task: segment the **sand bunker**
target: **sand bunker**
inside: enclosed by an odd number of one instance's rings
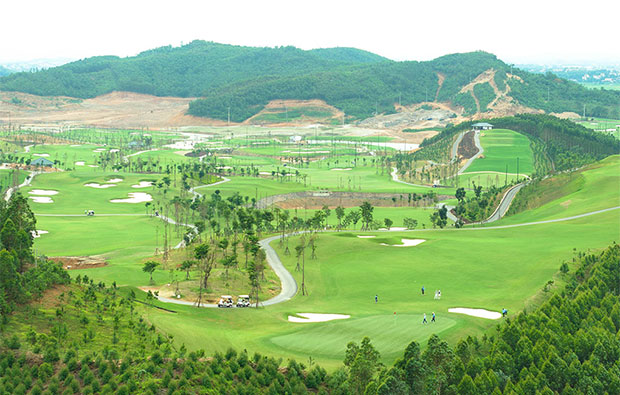
[[[421,239],[401,239],[401,240],[403,244],[397,245],[389,245],[385,243],[381,243],[381,245],[387,246],[398,247],[407,247],[416,246],[426,241],[427,240]]]
[[[358,238],[366,239],[367,238],[374,238],[377,236],[371,235],[357,235]]]
[[[154,184],[150,181],[141,181],[137,184],[135,184],[130,187],[134,188],[143,188],[150,187]]]
[[[329,170],[333,171],[349,171],[353,169],[351,168],[333,168]]]
[[[95,168],[100,167],[97,165],[88,165],[88,167]]]
[[[53,202],[52,198],[45,196],[30,196],[29,198],[33,200],[33,202],[38,203],[53,203]]]
[[[84,186],[89,187],[100,189],[103,189],[117,186],[114,184],[102,184],[104,185],[97,183],[87,183],[89,184],[84,184]]]
[[[219,156],[216,158],[221,159],[232,159],[232,157],[228,156]]]
[[[147,193],[138,192],[136,193],[129,193],[129,198],[123,199],[114,199],[110,200],[110,202],[115,203],[138,203],[149,202],[153,200],[151,195]]]
[[[78,166],[84,166],[85,164],[85,162],[83,161],[79,161],[75,162],[75,165]]]
[[[43,230],[34,230],[36,231],[32,231],[32,234],[33,238],[38,238],[43,234],[47,234],[50,232]]]
[[[490,311],[483,309],[459,308],[449,308],[447,312],[453,313],[464,314],[476,317],[490,319],[498,319],[502,317],[502,315],[500,312],[496,312]]]
[[[82,145],[78,144],[72,144],[74,145],[70,145],[70,147],[79,147]]]
[[[118,183],[123,181],[123,179],[119,178],[112,178],[114,179],[107,180],[106,183]]]
[[[98,153],[106,151],[106,149],[104,148],[99,148],[94,150],[93,151],[93,152]]]
[[[45,195],[49,196],[58,194],[60,192],[53,190],[49,190],[35,189],[27,193],[34,195]]]
[[[408,229],[405,227],[391,227],[389,230],[390,231],[404,231]],[[386,231],[389,229],[385,228],[380,228],[379,230],[384,231]]]
[[[34,153],[36,154],[32,154],[33,156],[44,157],[49,157],[50,155],[46,153],[38,154]]]
[[[115,153],[121,151],[118,149],[112,149],[108,152],[113,153]]]
[[[338,314],[329,314],[307,313],[298,313],[296,314],[301,317],[292,316],[288,316],[288,321],[291,322],[300,323],[323,322],[329,321],[333,320],[346,319],[350,318],[350,315]]]

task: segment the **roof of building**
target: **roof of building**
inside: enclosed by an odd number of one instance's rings
[[[471,126],[477,127],[475,126],[482,127],[492,127],[493,125],[488,123],[482,122],[480,123],[476,123]]]
[[[45,158],[38,158],[30,162],[31,165],[40,166],[52,166],[54,163],[51,161]]]

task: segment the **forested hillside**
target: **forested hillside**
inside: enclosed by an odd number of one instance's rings
[[[343,66],[388,61],[380,56],[352,48],[335,48],[307,51],[292,47],[267,48],[235,46],[197,40],[180,47],[166,46],[143,52],[134,57],[98,56],[70,63],[62,66],[36,72],[15,73],[0,80],[0,90],[24,92],[39,95],[55,96],[59,95],[83,98],[89,98],[114,91],[128,91],[159,96],[193,97],[207,95],[215,88],[237,82],[265,76],[288,76],[335,69]]]
[[[348,120],[359,120],[378,114],[394,113],[396,102],[405,105],[434,101],[448,103],[462,107],[465,115],[490,111],[489,106],[504,95],[510,103],[548,112],[574,111],[581,114],[585,106],[587,116],[619,117],[620,91],[591,90],[549,74],[542,75],[512,68],[491,54],[480,52],[447,55],[427,62],[395,62],[371,53],[353,48],[331,48],[306,51],[292,47],[263,48],[236,46],[200,41],[194,41],[181,47],[163,47],[143,52],[133,57],[100,56],[73,62],[62,66],[35,72],[16,73],[0,78],[0,90],[54,96],[58,95],[89,98],[115,91],[128,91],[159,96],[203,97],[190,105],[190,115],[226,120],[230,106],[232,121],[243,121],[256,114],[271,100],[285,99],[300,100],[321,99],[345,112]],[[490,71],[493,78],[489,81],[478,81],[470,85],[478,77]]]
[[[231,120],[242,121],[259,112],[270,100],[281,99],[320,99],[344,111],[349,118],[362,119],[380,113],[395,113],[394,104],[400,102],[404,105],[434,100],[438,91],[437,101],[452,101],[462,87],[483,71],[492,68],[503,68],[507,66],[493,55],[482,52],[448,55],[429,62],[388,62],[374,64],[279,78],[264,78],[245,83],[240,83],[222,87],[206,97],[190,104],[189,114],[220,119],[227,118],[227,108],[231,106]],[[438,73],[442,74],[445,78],[438,92],[439,78]]]

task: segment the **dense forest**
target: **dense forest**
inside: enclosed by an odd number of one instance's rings
[[[269,101],[279,99],[321,99],[345,112],[348,120],[364,119],[377,113],[386,114],[396,112],[394,103],[411,104],[429,101],[450,102],[463,107],[467,115],[487,111],[487,106],[496,96],[489,83],[475,85],[474,92],[479,102],[479,109],[470,92],[459,93],[462,88],[486,70],[495,69],[494,82],[501,91],[509,84],[510,94],[520,104],[549,112],[573,111],[591,116],[618,117],[620,92],[588,89],[550,74],[542,75],[512,68],[491,54],[479,51],[470,53],[446,55],[427,62],[406,61],[396,62],[371,53],[353,48],[330,48],[305,51],[291,46],[272,48],[234,46],[197,40],[180,47],[166,46],[143,52],[133,57],[99,56],[40,71],[16,73],[0,78],[0,90],[53,96],[60,95],[81,98],[89,98],[115,91],[128,91],[159,96],[202,97],[190,104],[189,114],[218,119],[227,119],[229,106],[233,122],[240,122],[258,113]],[[445,78],[439,90],[439,75]],[[515,78],[507,77],[511,70]]]
[[[287,76],[334,69],[343,66],[388,61],[380,56],[352,48],[333,48],[320,50],[306,51],[292,47],[267,48],[235,46],[197,40],[180,47],[166,46],[143,52],[133,57],[121,58],[114,56],[101,56],[88,58],[61,66],[35,72],[14,73],[0,80],[0,90],[24,92],[39,95],[61,95],[82,98],[89,98],[115,91],[129,91],[160,96],[194,97],[209,94],[214,88],[237,82],[265,76]]]

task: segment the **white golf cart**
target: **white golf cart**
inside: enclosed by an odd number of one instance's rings
[[[218,302],[218,307],[223,308],[230,308],[234,307],[234,302],[232,296],[228,295],[222,295],[219,301]]]
[[[248,295],[239,295],[238,298],[236,306],[239,307],[250,307],[250,296]]]

